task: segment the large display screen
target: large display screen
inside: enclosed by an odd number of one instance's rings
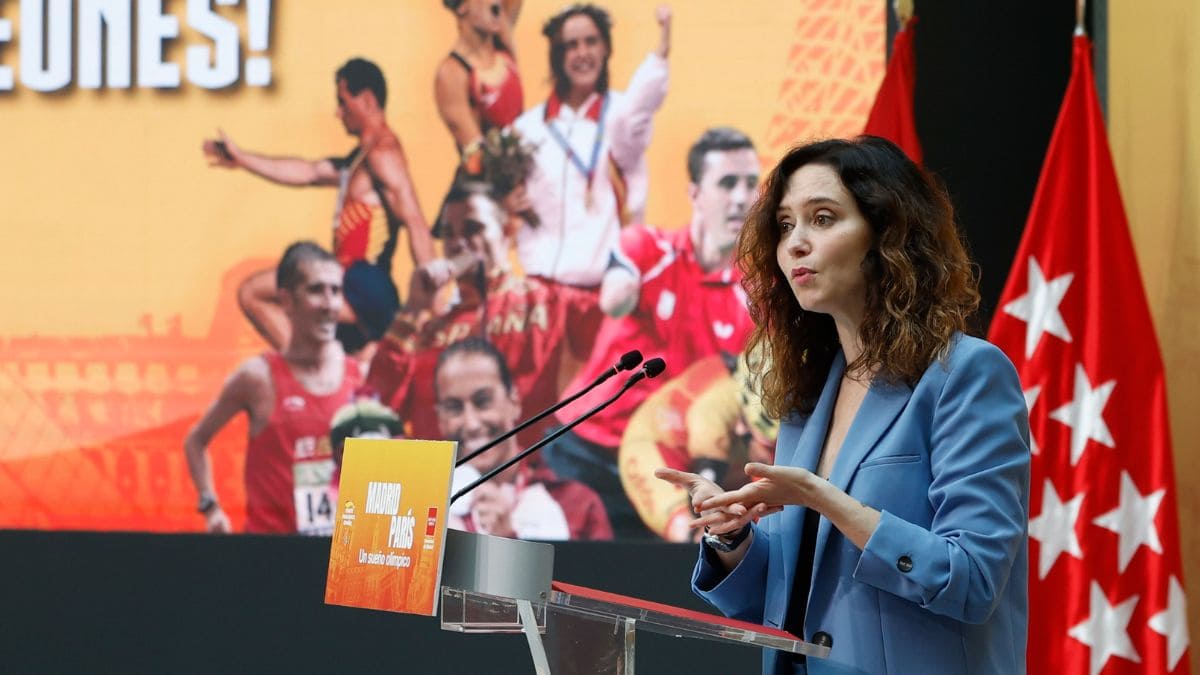
[[[859,134],[883,73],[886,5],[877,0],[689,1],[662,8],[637,0],[610,0],[566,13],[558,0],[272,2],[268,0],[0,0],[0,212],[6,238],[0,260],[0,528],[328,533],[335,502],[312,500],[315,487],[336,480],[339,439],[364,434],[456,441],[468,449],[578,389],[632,348],[667,360],[666,373],[639,384],[613,406],[457,503],[457,526],[526,538],[689,537],[681,494],[652,476],[654,466],[675,466],[735,482],[743,458],[770,457],[774,424],[759,411],[739,356],[750,328],[730,248],[761,177],[786,147],[805,139]],[[343,299],[304,300],[321,261],[302,258],[298,285],[280,290],[275,271],[285,247],[308,239],[334,252]],[[629,375],[623,372],[588,398],[459,468],[460,487],[600,401]],[[338,303],[336,338],[355,368],[315,366],[286,345],[330,341],[308,301]],[[198,514],[200,491],[218,504]]]

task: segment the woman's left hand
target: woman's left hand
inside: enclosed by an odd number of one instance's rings
[[[708,513],[722,513],[763,515],[781,510],[784,506],[797,505],[815,510],[830,521],[842,534],[862,550],[880,522],[882,512],[863,503],[819,476],[803,468],[755,463],[748,463],[745,468],[746,473],[754,480],[741,488],[704,499],[698,506],[706,515],[695,522],[704,526]]]
[[[656,51],[659,56],[664,59],[668,57],[670,50],[670,42],[672,15],[672,10],[669,5],[663,4],[656,7],[656,19],[660,27],[660,42]]]

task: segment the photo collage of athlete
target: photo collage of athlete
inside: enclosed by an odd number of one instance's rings
[[[690,470],[736,487],[745,461],[771,461],[777,424],[762,413],[741,352],[753,327],[734,260],[736,239],[757,192],[761,157],[747,133],[715,124],[693,140],[685,157],[691,215],[683,227],[667,231],[645,223],[645,203],[654,183],[646,162],[657,112],[670,92],[670,85],[671,7],[645,8],[660,36],[627,82],[610,82],[608,62],[619,37],[604,6],[575,3],[548,17],[525,17],[519,0],[443,0],[447,20],[457,23],[457,39],[437,68],[434,89],[438,113],[460,156],[437,210],[423,213],[413,187],[414,164],[387,120],[388,77],[364,55],[330,65],[339,121],[357,146],[346,156],[314,160],[268,156],[246,148],[254,142],[220,133],[202,143],[209,166],[245,172],[277,184],[327,186],[336,205],[330,242],[294,244],[277,266],[250,273],[240,282],[236,298],[245,318],[275,351],[241,366],[185,442],[190,472],[209,531],[231,531],[212,482],[206,444],[237,410],[266,410],[256,421],[252,411],[246,469],[247,532],[330,533],[341,443],[351,436],[457,440],[461,457],[596,380],[632,350],[667,362],[663,376],[642,381],[613,403],[454,504],[451,523],[462,529],[511,537],[546,540],[636,538],[691,541],[687,493],[652,477],[658,465]],[[456,489],[487,473],[616,392],[632,371],[612,377],[585,397],[465,463],[455,473]],[[529,101],[514,60],[513,29],[517,21],[542,21],[552,79],[548,98]],[[392,262],[410,255],[412,274],[401,280]],[[524,59],[541,51],[524,44]]]

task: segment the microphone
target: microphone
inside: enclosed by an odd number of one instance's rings
[[[492,448],[579,398],[619,372],[632,369],[642,362],[642,356],[639,350],[632,350],[622,355],[617,363],[604,371],[589,385],[565,399],[544,410],[532,417],[522,422],[512,429],[493,439],[474,451],[456,461],[455,468],[459,467],[480,454]]]
[[[655,357],[645,363],[642,370],[630,377],[626,386],[628,386],[644,378],[655,378],[664,372],[666,367],[665,361],[660,357]]]
[[[639,350],[632,350],[622,355],[617,364],[602,373],[590,386],[595,386],[622,371],[632,370],[642,363],[643,357]]]
[[[614,402],[627,391],[643,379],[656,377],[665,371],[665,360],[656,357],[646,362],[640,370],[629,377],[617,392],[601,403],[552,433],[497,467],[489,471],[453,495],[450,500],[451,504],[471,491],[556,439],[580,423]]]

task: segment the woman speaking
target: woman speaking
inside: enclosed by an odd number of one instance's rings
[[[738,255],[755,329],[747,348],[765,350],[758,378],[767,412],[781,419],[774,465],[751,463],[745,469],[753,482],[729,493],[697,475],[661,468],[656,476],[687,489],[705,534],[692,582],[695,591],[727,615],[782,628],[806,640],[831,646],[829,658],[805,658],[768,650],[764,655],[764,673],[1012,674],[1025,672],[1029,455],[1027,412],[1016,371],[1000,350],[963,332],[979,301],[973,269],[962,246],[946,192],[890,142],[873,137],[819,142],[792,149],[769,175],[740,235]]]

